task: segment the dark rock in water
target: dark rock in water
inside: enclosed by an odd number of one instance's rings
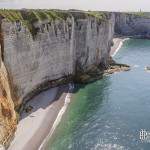
[[[149,71],[150,71],[150,66],[147,66],[145,69]]]
[[[108,69],[101,68],[101,66],[97,66],[93,65],[88,68],[86,72],[82,71],[77,73],[74,79],[74,82],[77,83],[84,84],[89,83],[102,78],[104,74],[105,75],[112,74],[116,72],[127,71],[129,71],[131,69],[129,65],[116,63],[110,56],[109,65],[107,68]]]
[[[84,84],[92,82],[98,79],[102,78],[103,73],[103,69],[102,71],[98,66],[93,65],[89,67],[85,73],[84,71],[78,72],[78,75],[77,73],[74,79],[74,82],[77,83],[83,83]]]
[[[115,64],[111,64],[108,68],[108,69],[104,71],[104,75],[111,74],[116,73],[114,72],[128,71],[131,69],[129,65],[124,64],[120,64],[116,63]]]
[[[131,69],[129,65],[125,64],[122,64],[118,63],[114,60],[113,59],[111,56],[109,59],[109,64],[108,68],[104,71],[104,75],[111,74],[116,73],[114,72],[128,71]]]

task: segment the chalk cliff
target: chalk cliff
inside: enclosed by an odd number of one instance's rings
[[[44,88],[48,86],[52,86],[59,83],[61,81],[54,81],[56,80],[67,79],[71,76],[75,76],[79,70],[85,72],[90,66],[102,64],[107,67],[110,48],[111,47],[114,30],[114,14],[104,14],[104,18],[100,19],[88,14],[86,14],[83,12],[69,12],[70,16],[67,17],[66,20],[57,19],[52,21],[47,20],[34,22],[34,27],[39,31],[33,36],[30,32],[27,27],[23,26],[21,22],[14,22],[2,21],[2,28],[4,45],[3,56],[3,61],[8,73],[11,78],[13,88],[15,91],[15,98],[17,102],[22,103],[22,100],[27,99],[35,92]]]
[[[137,38],[150,38],[150,17],[149,13],[115,13],[116,18],[115,21],[116,19],[115,23],[116,21],[115,28],[115,32],[120,35],[123,36],[129,36]]]
[[[90,12],[83,12],[69,11],[56,13],[55,11],[51,11],[51,14],[45,11],[41,20],[40,18],[42,12],[38,11],[37,12],[27,11],[13,12],[10,14],[9,10],[6,14],[3,10],[1,13],[1,20],[0,24],[1,30],[1,53],[0,80],[3,91],[2,96],[6,99],[1,102],[0,110],[3,112],[3,103],[8,106],[9,116],[6,116],[6,121],[4,114],[0,114],[0,118],[5,122],[2,124],[14,130],[8,132],[10,133],[14,132],[16,125],[16,117],[14,108],[19,106],[37,93],[46,88],[54,86],[73,80],[78,73],[82,74],[94,66],[100,66],[107,67],[108,63],[109,53],[112,42],[114,31],[115,15],[110,13]],[[7,129],[5,129],[0,126],[1,135],[0,136],[1,143],[8,144],[3,140],[8,136]],[[34,18],[26,25],[24,21],[28,21],[26,18],[29,14],[29,18],[35,14],[36,19]],[[54,19],[54,12],[56,14]],[[18,14],[15,17],[14,14]],[[48,15],[52,18],[47,17]]]
[[[136,36],[149,38],[150,34],[150,19],[147,17],[140,17],[136,15],[124,13],[91,12],[74,11],[38,10],[1,10],[0,13],[0,90],[1,88],[0,95],[0,144],[7,146],[13,136],[16,127],[17,121],[15,110],[33,96],[46,88],[51,87],[71,81],[76,81],[88,79],[94,74],[100,75],[98,74],[109,65],[109,54],[114,34],[122,36]]]

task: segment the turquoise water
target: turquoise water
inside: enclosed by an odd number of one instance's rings
[[[105,76],[103,79],[87,85],[85,86],[77,85],[73,99],[66,113],[58,127],[55,133],[47,145],[47,150],[150,150],[150,143],[146,142],[141,142],[139,138],[139,133],[141,129],[145,129],[150,132],[150,74],[144,70],[144,67],[150,65],[150,40],[130,40],[125,42],[123,46],[114,58],[117,62],[129,64],[132,68],[131,71],[118,73],[109,76]]]

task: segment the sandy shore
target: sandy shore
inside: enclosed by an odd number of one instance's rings
[[[111,48],[110,54],[113,58],[122,46],[124,41],[128,40],[130,38],[114,38],[113,40],[114,44]]]
[[[41,93],[35,97],[28,103],[26,107],[32,106],[33,108],[29,114],[24,111],[21,117],[21,119],[18,125],[14,140],[12,142],[8,150],[38,150],[41,145],[48,135],[53,133],[62,116],[63,115],[62,110],[66,104],[65,100],[68,95],[69,86],[67,85],[63,85],[65,86],[62,86],[50,89]],[[65,110],[64,108],[63,113]],[[61,116],[60,114],[61,111]]]
[[[46,145],[49,140],[53,134],[55,130],[59,124],[62,118],[62,117],[64,114],[71,100],[71,93],[70,93],[72,91],[74,87],[74,85],[69,84],[69,91],[65,97],[64,101],[64,105],[63,106],[59,112],[55,121],[53,124],[53,125],[49,133],[45,139],[43,141],[38,150],[45,150]]]

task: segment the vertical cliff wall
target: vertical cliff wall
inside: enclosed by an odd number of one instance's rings
[[[65,21],[57,20],[50,23],[46,22],[42,23],[36,23],[36,26],[39,30],[33,40],[33,37],[27,28],[23,26],[21,22],[16,23],[8,22],[3,22],[4,40],[4,62],[10,76],[13,77],[13,85],[17,96],[17,100],[21,103],[23,99],[33,92],[40,90],[43,87],[50,86],[51,82],[50,81],[57,80],[66,76],[73,73],[73,51],[71,47],[71,43],[72,35],[71,36],[72,28],[72,18],[68,19],[70,20]]]
[[[115,31],[116,34],[124,36],[129,36],[137,38],[150,38],[150,15],[147,13],[115,13],[116,18]]]
[[[5,67],[7,68],[8,73],[12,78],[12,83],[15,90],[15,95],[19,103],[31,93],[45,86],[50,86],[51,82],[71,75],[74,76],[79,70],[86,71],[87,68],[92,65],[99,65],[101,62],[103,65],[107,65],[111,43],[113,35],[114,23],[114,18],[113,14],[105,14],[104,18],[100,19],[89,15],[82,12],[70,12],[70,16],[65,20],[61,20],[57,19],[52,21],[47,20],[40,22],[35,22],[34,25],[38,30],[33,39],[33,37],[27,27],[23,26],[22,22],[14,22],[2,21],[2,27],[4,35],[4,50],[3,54]]]
[[[101,63],[107,66],[110,48],[112,43],[112,40],[114,32],[114,15],[112,14],[105,14],[105,16],[104,20],[100,20],[95,18],[96,17],[91,17],[77,18],[75,23],[75,27],[74,42],[75,42],[74,47],[74,51],[76,52],[75,61],[77,69],[77,72],[79,68],[80,69],[86,71],[87,68],[94,64],[94,65],[98,65]]]
[[[4,36],[2,28],[2,18],[0,18],[0,144],[2,144],[6,146],[8,146],[8,144],[13,136],[12,132],[13,134],[15,131],[17,122],[16,118],[16,114],[14,110],[14,104],[13,100],[15,100],[15,99],[13,95],[13,87],[11,83],[11,80],[6,68],[5,69],[5,65],[3,61],[4,60],[3,56],[4,48]],[[14,99],[12,99],[13,97]]]
[[[2,93],[1,96],[0,118],[8,128],[13,128],[8,132],[12,135],[16,126],[16,117],[14,109],[37,93],[46,88],[54,86],[73,80],[78,73],[83,73],[93,66],[100,66],[107,67],[108,63],[109,53],[112,42],[114,31],[115,17],[113,13],[87,12],[83,12],[69,11],[65,12],[45,11],[16,11],[12,12],[3,10],[5,11],[0,12],[1,16],[0,31],[1,54],[0,57],[0,80]],[[0,136],[1,144],[7,137],[10,139],[7,133],[8,130],[0,126],[1,135]]]

